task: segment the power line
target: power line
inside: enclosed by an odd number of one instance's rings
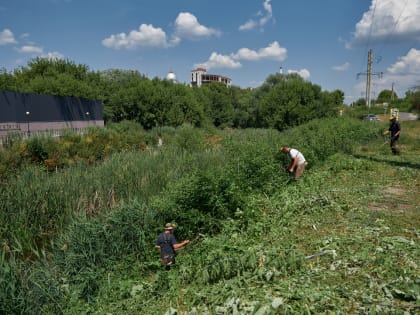
[[[398,18],[394,24],[394,25],[391,31],[387,36],[385,39],[384,43],[382,45],[379,49],[378,55],[380,56],[382,52],[383,47],[385,47],[388,43],[391,38],[392,34],[393,35],[400,20],[402,15],[404,12],[408,3],[408,0],[406,0],[406,1],[402,10],[401,11],[399,16],[398,17]]]
[[[366,48],[367,50],[370,45],[370,40],[371,36],[374,23],[373,23],[375,15],[376,9],[377,1],[375,1],[375,5],[373,10],[372,13],[371,23],[369,31],[368,39]]]
[[[365,57],[367,53],[368,54],[370,43],[371,33],[372,35],[373,22],[375,15],[377,3],[377,1],[374,1],[374,7],[372,11],[371,23],[368,35],[365,49],[365,53],[364,55]],[[363,68],[363,63],[364,65],[366,61],[363,57],[362,66],[359,68]]]

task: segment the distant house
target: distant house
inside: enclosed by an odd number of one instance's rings
[[[200,87],[203,84],[214,82],[218,82],[223,83],[228,87],[232,86],[231,85],[232,80],[229,78],[221,75],[213,74],[208,74],[206,73],[206,69],[202,68],[198,68],[196,69],[191,71],[191,85]]]
[[[95,126],[104,127],[103,112],[103,105],[101,101],[76,98],[72,97],[64,97],[38,94],[20,93],[5,91],[0,91],[0,137],[3,138],[12,132],[28,135],[35,133],[45,132],[49,132],[53,134],[59,134],[64,129],[72,129],[76,131],[82,131],[85,127]]]

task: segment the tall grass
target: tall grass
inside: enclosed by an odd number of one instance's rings
[[[281,170],[288,160],[279,150],[280,146],[286,144],[301,150],[313,168],[321,167],[328,157],[338,152],[350,153],[354,146],[378,140],[381,127],[359,121],[340,118],[316,121],[283,133],[272,130],[228,130],[210,135],[204,131],[185,126],[169,135],[164,146],[142,151],[115,153],[106,157],[102,163],[94,165],[76,164],[59,172],[48,172],[35,166],[25,167],[7,181],[0,193],[0,231],[1,243],[15,253],[16,257],[37,259],[40,247],[52,252],[53,258],[47,260],[67,279],[63,285],[78,291],[77,296],[91,302],[103,291],[108,268],[130,256],[143,272],[155,272],[153,249],[154,238],[166,221],[174,221],[179,224],[178,238],[203,235],[214,238],[223,230],[241,235],[245,230],[257,236],[269,235],[262,222],[268,222],[267,211],[272,211],[273,204],[254,207],[253,196],[260,194],[267,196],[293,192],[294,187],[285,185],[288,175]],[[297,254],[283,257],[276,263],[277,254],[272,254],[257,247],[251,249],[246,262],[240,252],[226,260],[230,253],[214,250],[210,242],[208,249],[194,253],[199,257],[211,253],[201,265],[193,262],[191,272],[184,271],[184,281],[194,283],[198,273],[202,283],[213,283],[234,277],[236,273],[261,272],[254,264],[262,255],[272,262],[272,266],[262,272],[260,278],[269,278],[271,272],[282,270],[283,275],[301,268],[302,257]],[[325,199],[315,197],[308,206],[302,206],[301,211],[325,206]],[[293,213],[292,207],[282,207],[286,227]],[[151,296],[162,289],[163,282],[157,281],[150,289]],[[5,291],[4,300],[8,300],[16,291]],[[39,284],[43,289],[49,282],[47,275]],[[206,265],[212,265],[212,270],[205,275]],[[14,272],[21,270],[21,265],[13,265]],[[59,297],[55,297],[50,304],[54,306]],[[17,309],[24,304],[17,301]],[[293,247],[286,250],[293,252]]]

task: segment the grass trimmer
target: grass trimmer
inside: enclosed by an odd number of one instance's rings
[[[384,146],[385,144],[389,144],[390,142],[390,140],[388,136],[389,135],[389,131],[387,130],[385,130],[382,134],[384,141],[384,142],[380,147]]]

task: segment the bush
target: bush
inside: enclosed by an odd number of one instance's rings
[[[150,240],[154,238],[155,214],[146,206],[139,202],[133,202],[110,211],[90,220],[86,220],[86,217],[80,216],[73,222],[61,236],[57,244],[56,257],[56,261],[63,271],[66,271],[68,274],[75,275],[89,268],[96,270],[106,266],[112,261],[116,261],[125,256],[132,255],[136,257],[140,260],[145,260],[148,256]]]

